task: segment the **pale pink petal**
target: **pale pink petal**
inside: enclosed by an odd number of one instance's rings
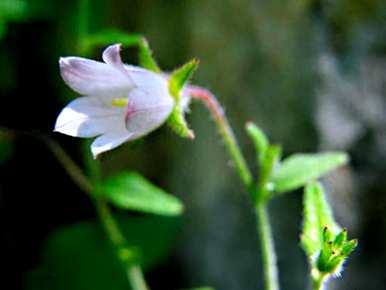
[[[115,44],[109,46],[105,49],[103,53],[102,58],[105,63],[110,65],[122,72],[126,75],[129,76],[121,59],[120,52],[121,48],[121,44]]]
[[[129,94],[128,99],[128,106],[126,116],[126,127],[128,131],[134,133],[136,138],[145,135],[157,128],[164,123],[172,111],[174,104],[174,100],[169,94],[167,81],[158,74],[145,70],[132,69],[128,71],[136,86]]]
[[[55,131],[68,135],[76,137],[94,137],[116,129],[117,128],[125,128],[125,108],[115,107],[111,106],[105,98],[91,97],[80,97],[69,103],[62,111],[58,117],[55,126]]]
[[[95,158],[96,158],[102,153],[113,149],[131,139],[132,135],[125,130],[117,130],[119,131],[115,131],[107,133],[96,138],[92,144],[91,145],[91,150],[94,157]]]
[[[75,91],[83,95],[85,95],[119,97],[126,96],[131,88],[134,86],[127,74],[108,64],[79,57],[66,57],[59,60],[61,75],[64,81]]]
[[[143,101],[149,96],[147,92],[139,89],[134,89],[130,94],[129,99],[129,103],[128,110],[126,114],[126,127],[128,131],[133,133],[136,138],[143,136],[156,129],[162,125],[167,119],[171,112],[173,108],[173,100],[167,99],[157,103],[149,103],[144,106],[142,106]]]

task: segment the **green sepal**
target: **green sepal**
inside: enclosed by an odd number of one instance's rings
[[[141,37],[141,38],[138,45],[139,49],[139,63],[142,67],[157,73],[160,73],[161,71],[156,61],[152,55],[152,52],[148,44],[148,42],[145,37]]]
[[[339,268],[342,263],[343,263],[345,259],[346,258],[341,255],[334,255],[336,256],[332,256],[329,261],[325,267],[323,272],[327,273],[331,273],[332,274],[336,272]]]
[[[322,249],[325,243],[331,242],[332,236],[334,236],[340,231],[340,227],[334,220],[332,211],[326,199],[324,191],[321,184],[315,181],[314,181],[307,184],[304,191],[303,204],[304,209],[303,218],[303,227],[301,241],[302,246],[307,255],[310,259]]]
[[[333,243],[334,247],[342,247],[342,245],[346,242],[347,238],[347,230],[345,229],[343,229],[336,237]]]
[[[181,93],[181,90],[184,86],[189,80],[192,76],[195,71],[198,67],[199,63],[199,61],[195,59],[194,59],[189,62],[185,64],[171,73],[169,80],[169,91],[171,95],[175,100],[177,105],[179,103],[181,96],[180,91]]]
[[[322,239],[324,243],[327,243],[332,242],[333,234],[331,230],[330,230],[328,226],[325,226],[323,230],[323,232]]]
[[[358,244],[358,240],[357,239],[353,239],[346,243],[342,246],[342,254],[346,256],[347,256],[356,248]]]
[[[182,137],[190,139],[194,139],[195,136],[193,131],[189,128],[184,116],[184,114],[182,111],[180,106],[175,106],[172,112],[168,118],[167,123],[174,132],[178,135]]]
[[[168,124],[176,134],[182,137],[191,139],[194,138],[194,134],[192,130],[190,130],[188,126],[184,116],[184,112],[180,105],[181,97],[181,91],[185,85],[189,80],[192,76],[194,72],[197,69],[199,62],[194,59],[187,63],[173,72],[169,78],[169,91],[170,95],[174,98],[175,104],[174,108],[167,121]]]
[[[256,154],[256,158],[259,165],[261,166],[263,162],[265,154],[268,148],[269,144],[268,138],[266,136],[262,130],[252,122],[248,122],[247,124],[246,122],[246,130],[248,135],[253,142],[255,146]]]
[[[316,265],[317,268],[320,272],[325,273],[323,272],[328,272],[328,265],[331,258],[334,254],[333,250],[332,245],[331,243],[323,243],[323,245],[317,260]]]

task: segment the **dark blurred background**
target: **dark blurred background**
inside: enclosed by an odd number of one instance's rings
[[[194,57],[202,61],[193,81],[212,90],[223,105],[251,166],[255,169],[253,148],[244,131],[245,121],[253,120],[266,131],[272,141],[283,144],[285,153],[331,150],[346,150],[351,156],[351,165],[337,171],[324,180],[338,222],[347,228],[351,237],[359,238],[359,246],[348,263],[342,277],[334,281],[329,289],[386,289],[386,88],[386,2],[382,0],[337,0],[333,1],[299,0],[166,0],[108,1],[89,1],[88,17],[90,33],[113,27],[129,33],[137,32],[146,36],[161,67],[170,70]],[[154,132],[142,142],[122,146],[102,157],[103,173],[107,176],[124,169],[138,170],[152,181],[181,198],[187,207],[181,219],[150,217],[132,213],[117,213],[131,221],[128,232],[142,238],[156,257],[146,268],[146,275],[152,290],[169,290],[208,285],[220,290],[236,290],[263,289],[258,242],[252,208],[230,163],[224,147],[207,111],[198,104],[192,104],[189,122],[197,135],[194,141],[183,140],[166,128]],[[44,145],[35,137],[2,135],[0,142],[0,237],[1,289],[124,289],[105,245],[78,244],[76,236],[88,231],[99,242],[99,229],[94,229],[95,212],[87,197],[75,186]],[[23,0],[0,0],[0,126],[49,135],[61,143],[78,162],[82,162],[81,140],[52,133],[55,118],[68,100],[75,96],[60,79],[57,62],[59,56],[77,55],[79,25],[81,1]],[[276,199],[270,204],[282,289],[306,289],[308,283],[306,259],[299,246],[302,206],[300,190]],[[135,49],[125,54],[126,61],[136,63]],[[97,47],[89,57],[99,59],[103,47]],[[86,229],[74,233],[74,224]]]

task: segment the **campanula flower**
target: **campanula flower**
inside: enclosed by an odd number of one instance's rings
[[[142,137],[162,125],[167,119],[174,107],[174,100],[169,93],[167,79],[162,75],[139,67],[123,64],[120,55],[120,45],[116,44],[108,47],[104,50],[102,58],[104,62],[100,62],[80,57],[64,57],[59,60],[61,76],[68,86],[81,96],[68,104],[61,112],[56,121],[55,131],[75,137],[89,138],[96,137],[91,146],[94,158],[104,152],[112,149],[128,141]]]

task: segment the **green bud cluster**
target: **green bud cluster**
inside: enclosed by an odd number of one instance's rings
[[[358,243],[357,239],[347,240],[347,231],[348,230],[344,229],[336,235],[326,226],[325,226],[323,230],[323,239],[322,248],[316,261],[316,266],[319,271],[324,274],[339,274],[339,270],[341,266],[345,260],[349,255],[356,247]]]

